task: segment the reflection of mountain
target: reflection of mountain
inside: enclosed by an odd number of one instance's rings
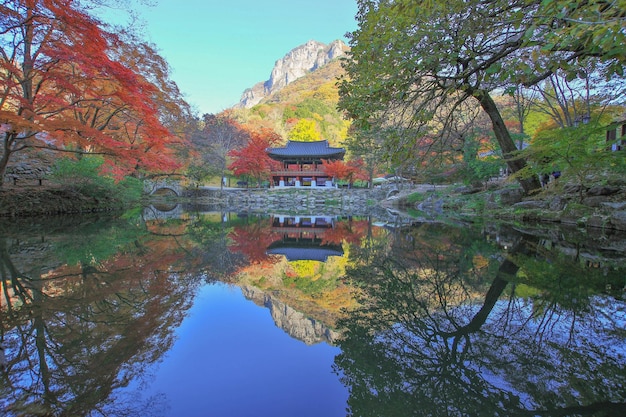
[[[308,345],[324,342],[331,344],[336,340],[339,334],[329,328],[321,322],[306,316],[302,313],[297,311],[266,293],[255,287],[244,286],[241,287],[243,295],[257,304],[268,308],[276,325],[294,338],[302,341]]]

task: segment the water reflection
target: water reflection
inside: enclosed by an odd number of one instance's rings
[[[337,218],[332,216],[296,216],[274,215],[271,219],[271,228],[272,234],[278,235],[278,239],[271,243],[266,250],[268,254],[285,256],[288,261],[307,260],[326,262],[329,256],[343,256],[341,241],[332,242],[325,238],[326,232],[331,231],[338,226]]]
[[[626,414],[624,385],[626,381],[624,323],[626,313],[623,301],[602,293],[607,289],[624,287],[624,268],[593,269],[580,255],[589,249],[598,251],[591,241],[573,243],[579,250],[571,256],[565,255],[559,243],[504,229],[497,230],[493,240],[509,248],[505,253],[461,229],[447,230],[431,225],[421,225],[394,242],[392,251],[379,251],[373,262],[361,263],[348,271],[348,276],[363,289],[360,308],[340,322],[339,331],[344,335],[339,344],[343,352],[336,358],[336,367],[351,390],[349,405],[353,415],[366,416],[430,415],[435,416],[555,415],[566,416],[582,415],[615,416]],[[610,264],[614,253],[608,253],[606,259],[596,251],[595,256]],[[553,242],[552,250],[546,248],[546,241]]]
[[[477,229],[403,219],[339,216],[261,216],[209,211],[186,212],[179,205],[166,211],[153,208],[126,214],[123,218],[93,217],[58,218],[48,225],[25,220],[0,223],[0,276],[2,280],[2,342],[7,358],[1,372],[0,408],[6,415],[167,415],[168,393],[144,393],[158,367],[177,340],[176,331],[196,301],[196,293],[208,283],[220,281],[240,288],[245,298],[269,311],[274,323],[292,337],[309,345],[324,343],[338,346],[342,351],[335,359],[335,371],[350,393],[347,405],[336,409],[334,415],[372,416],[437,415],[625,415],[626,351],[626,307],[623,300],[626,237],[584,234],[560,229],[550,231],[486,226]],[[293,407],[306,409],[308,398]],[[245,402],[246,392],[236,393]]]
[[[132,413],[140,415],[158,399],[152,398],[140,403],[130,396],[112,396],[113,392],[135,378],[141,377],[144,365],[159,359],[172,343],[170,328],[179,324],[190,304],[195,285],[186,274],[171,271],[177,260],[168,245],[160,245],[159,239],[143,239],[150,234],[144,227],[133,227],[127,222],[114,219],[91,218],[90,221],[65,219],[47,229],[23,221],[5,228],[0,244],[0,271],[2,279],[3,316],[2,339],[7,362],[3,370],[2,409],[9,415],[85,415],[95,410],[103,410],[112,415]]]

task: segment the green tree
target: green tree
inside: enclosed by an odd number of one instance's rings
[[[116,183],[113,177],[101,174],[104,158],[97,155],[86,155],[78,159],[62,158],[58,159],[52,169],[50,177],[51,181],[77,191],[86,196],[90,196],[96,198],[114,198],[127,203],[138,201],[142,194],[143,188],[142,181],[134,177],[127,177]]]
[[[400,126],[439,135],[446,129],[434,129],[430,123],[435,112],[445,109],[451,117],[444,119],[453,124],[457,104],[474,99],[490,119],[496,140],[511,171],[515,173],[525,168],[526,160],[515,156],[517,148],[493,98],[493,93],[517,85],[534,86],[560,69],[569,77],[575,77],[585,60],[597,60],[607,65],[605,75],[622,74],[626,58],[622,51],[625,38],[623,29],[626,1],[621,0],[611,3],[599,2],[500,0],[488,2],[481,0],[438,2],[413,0],[360,0],[357,17],[359,28],[351,34],[352,59],[345,63],[347,74],[340,87],[340,105],[362,128],[393,123]],[[535,176],[520,177],[520,183],[527,193],[540,187]]]
[[[576,183],[579,195],[579,200],[582,201],[587,190],[589,182],[597,178],[596,174],[601,173],[604,180],[608,179],[608,174],[615,174],[621,177],[626,169],[626,160],[620,152],[611,152],[606,150],[605,129],[596,123],[592,123],[560,129],[547,129],[539,133],[532,143],[531,147],[523,151],[530,161],[534,162],[539,172],[549,173],[556,171],[564,171],[563,175],[567,175],[568,181]]]
[[[353,157],[361,159],[364,163],[364,169],[367,173],[368,177],[369,186],[370,188],[375,174],[385,171],[384,166],[381,162],[384,150],[383,149],[381,136],[379,132],[371,131],[367,132],[362,130],[353,129],[350,135],[346,138],[345,143],[348,150]]]

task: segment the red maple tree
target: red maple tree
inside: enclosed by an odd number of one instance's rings
[[[157,102],[160,92],[147,74],[141,74],[140,59],[132,59],[129,51],[140,54],[147,51],[126,43],[119,37],[102,29],[100,22],[93,18],[79,2],[74,0],[15,1],[3,2],[0,18],[0,32],[3,38],[0,59],[0,186],[8,163],[14,153],[30,148],[44,148],[62,152],[99,154],[105,157],[109,171],[118,177],[139,170],[158,171],[162,172],[172,170],[178,166],[170,146],[180,142],[163,124],[162,108]]]
[[[281,168],[281,163],[270,158],[266,151],[270,147],[277,145],[282,140],[280,136],[270,129],[263,128],[259,130],[250,132],[249,140],[246,145],[241,148],[230,151],[229,155],[234,161],[227,167],[237,176],[247,175],[252,177],[257,181],[257,185],[260,186],[263,179],[269,179],[271,171]]]
[[[347,180],[351,184],[358,179],[368,180],[368,176],[361,159],[346,161],[339,160],[322,160],[322,168],[327,175],[342,180]]]

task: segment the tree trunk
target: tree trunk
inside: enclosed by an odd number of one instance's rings
[[[509,252],[509,254],[500,265],[493,281],[485,296],[483,303],[480,309],[467,324],[452,332],[447,332],[441,333],[447,337],[455,337],[467,335],[478,331],[486,322],[488,317],[492,311],[507,285],[508,285],[518,272],[519,268],[518,264],[513,261],[512,257],[517,254],[528,255],[532,253],[531,247],[537,244],[536,242],[524,237],[514,245]]]
[[[525,159],[515,156],[517,149],[513,140],[507,128],[495,103],[489,94],[484,91],[479,91],[475,96],[479,101],[482,108],[489,117],[492,122],[494,133],[503,155],[504,159],[512,173],[516,173],[525,167],[526,163]],[[518,179],[526,195],[542,188],[537,177],[533,175],[528,177]]]
[[[2,146],[2,153],[0,157],[0,188],[2,188],[4,182],[4,178],[10,157],[11,152],[10,147],[11,141],[9,140],[8,133],[4,133],[3,137]]]

